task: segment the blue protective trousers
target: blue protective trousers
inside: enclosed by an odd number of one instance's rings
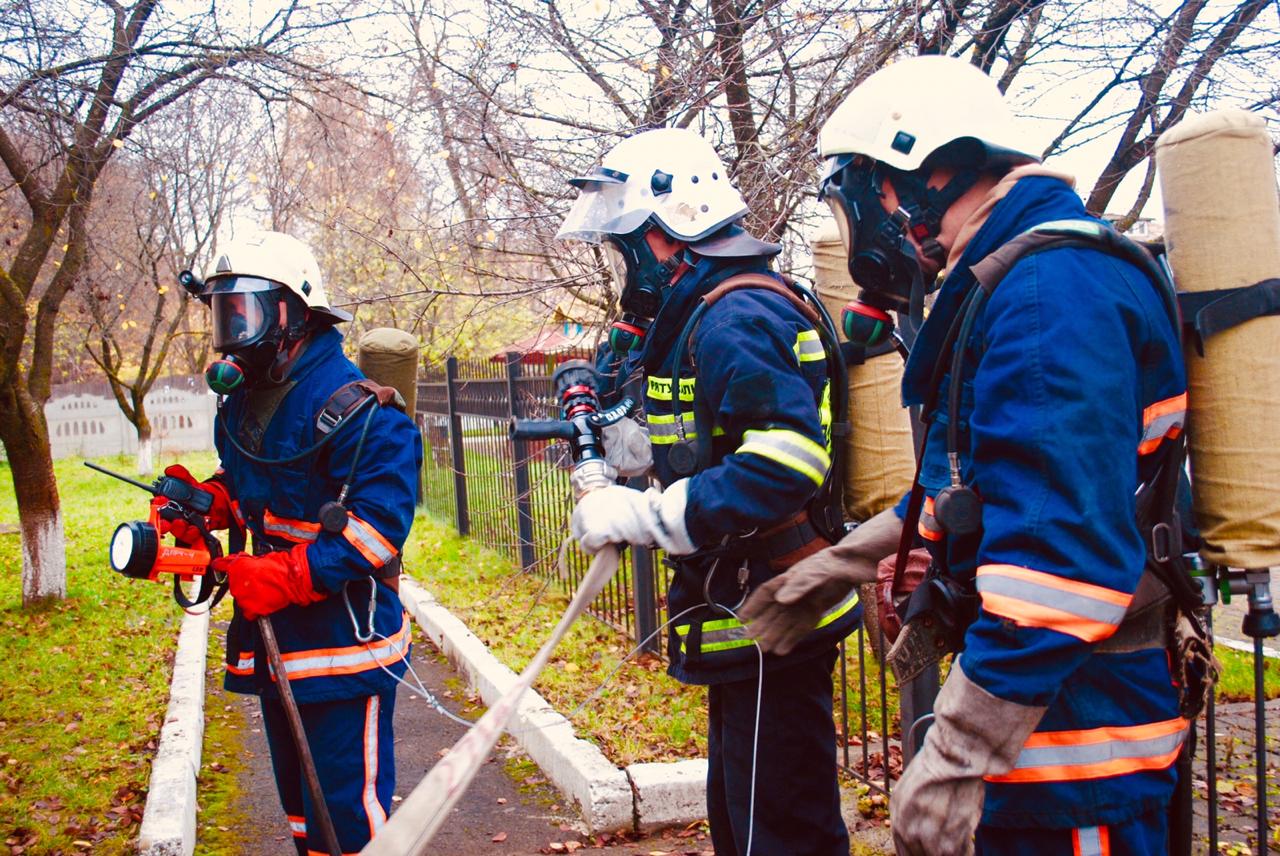
[[[395,696],[393,692],[351,699],[298,705],[321,785],[343,854],[357,854],[386,820],[395,784],[392,724]],[[319,827],[284,710],[278,698],[262,698],[263,720],[278,791],[299,856],[325,856],[329,853]]]
[[[1011,829],[979,826],[976,836],[976,856],[1020,856],[1033,853],[1037,856],[1162,856],[1167,853],[1167,815],[1163,812],[1149,812],[1120,824],[1070,829]]]
[[[849,837],[840,812],[832,679],[836,650],[765,673],[762,687],[755,767],[754,812],[752,808],[752,759],[756,733],[757,679],[752,679],[709,686],[709,714],[707,803],[711,834],[716,856],[737,856],[747,853],[749,835],[751,856],[848,856]]]

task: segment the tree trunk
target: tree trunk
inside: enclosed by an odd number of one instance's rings
[[[151,476],[154,468],[153,457],[152,428],[148,417],[139,404],[135,426],[138,438],[138,446],[136,458],[137,473],[141,476]]]
[[[23,559],[23,604],[29,606],[48,600],[65,598],[66,591],[65,537],[59,497],[54,476],[47,426],[42,408],[20,382],[0,386],[0,439],[3,443],[9,460],[19,514]]]

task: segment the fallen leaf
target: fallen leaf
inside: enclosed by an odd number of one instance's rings
[[[499,832],[492,837],[491,841],[495,843],[501,843],[506,841],[507,837],[507,832]]]

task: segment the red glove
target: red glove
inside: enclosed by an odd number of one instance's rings
[[[215,478],[198,483],[183,465],[175,464],[165,468],[164,474],[177,479],[211,495],[214,499],[205,520],[209,531],[229,529],[235,519],[229,494],[221,481]],[[197,528],[180,519],[169,521],[161,518],[159,525],[160,535],[172,534],[180,544],[189,545],[199,544],[202,539]],[[162,497],[157,497],[152,500],[152,507],[158,509],[168,504],[168,500]]]
[[[226,573],[231,593],[247,619],[252,621],[275,612],[291,604],[308,605],[327,597],[313,588],[306,552],[307,544],[300,544],[287,551],[278,551],[259,556],[239,553],[214,559],[210,565],[214,570]]]

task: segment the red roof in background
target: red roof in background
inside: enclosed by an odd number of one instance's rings
[[[522,355],[522,362],[537,361],[548,355],[555,355],[589,348],[594,344],[596,333],[595,328],[583,327],[573,334],[566,334],[564,330],[565,324],[554,327],[548,327],[531,336],[503,347],[491,357],[490,362],[504,362],[508,353],[516,352]]]

